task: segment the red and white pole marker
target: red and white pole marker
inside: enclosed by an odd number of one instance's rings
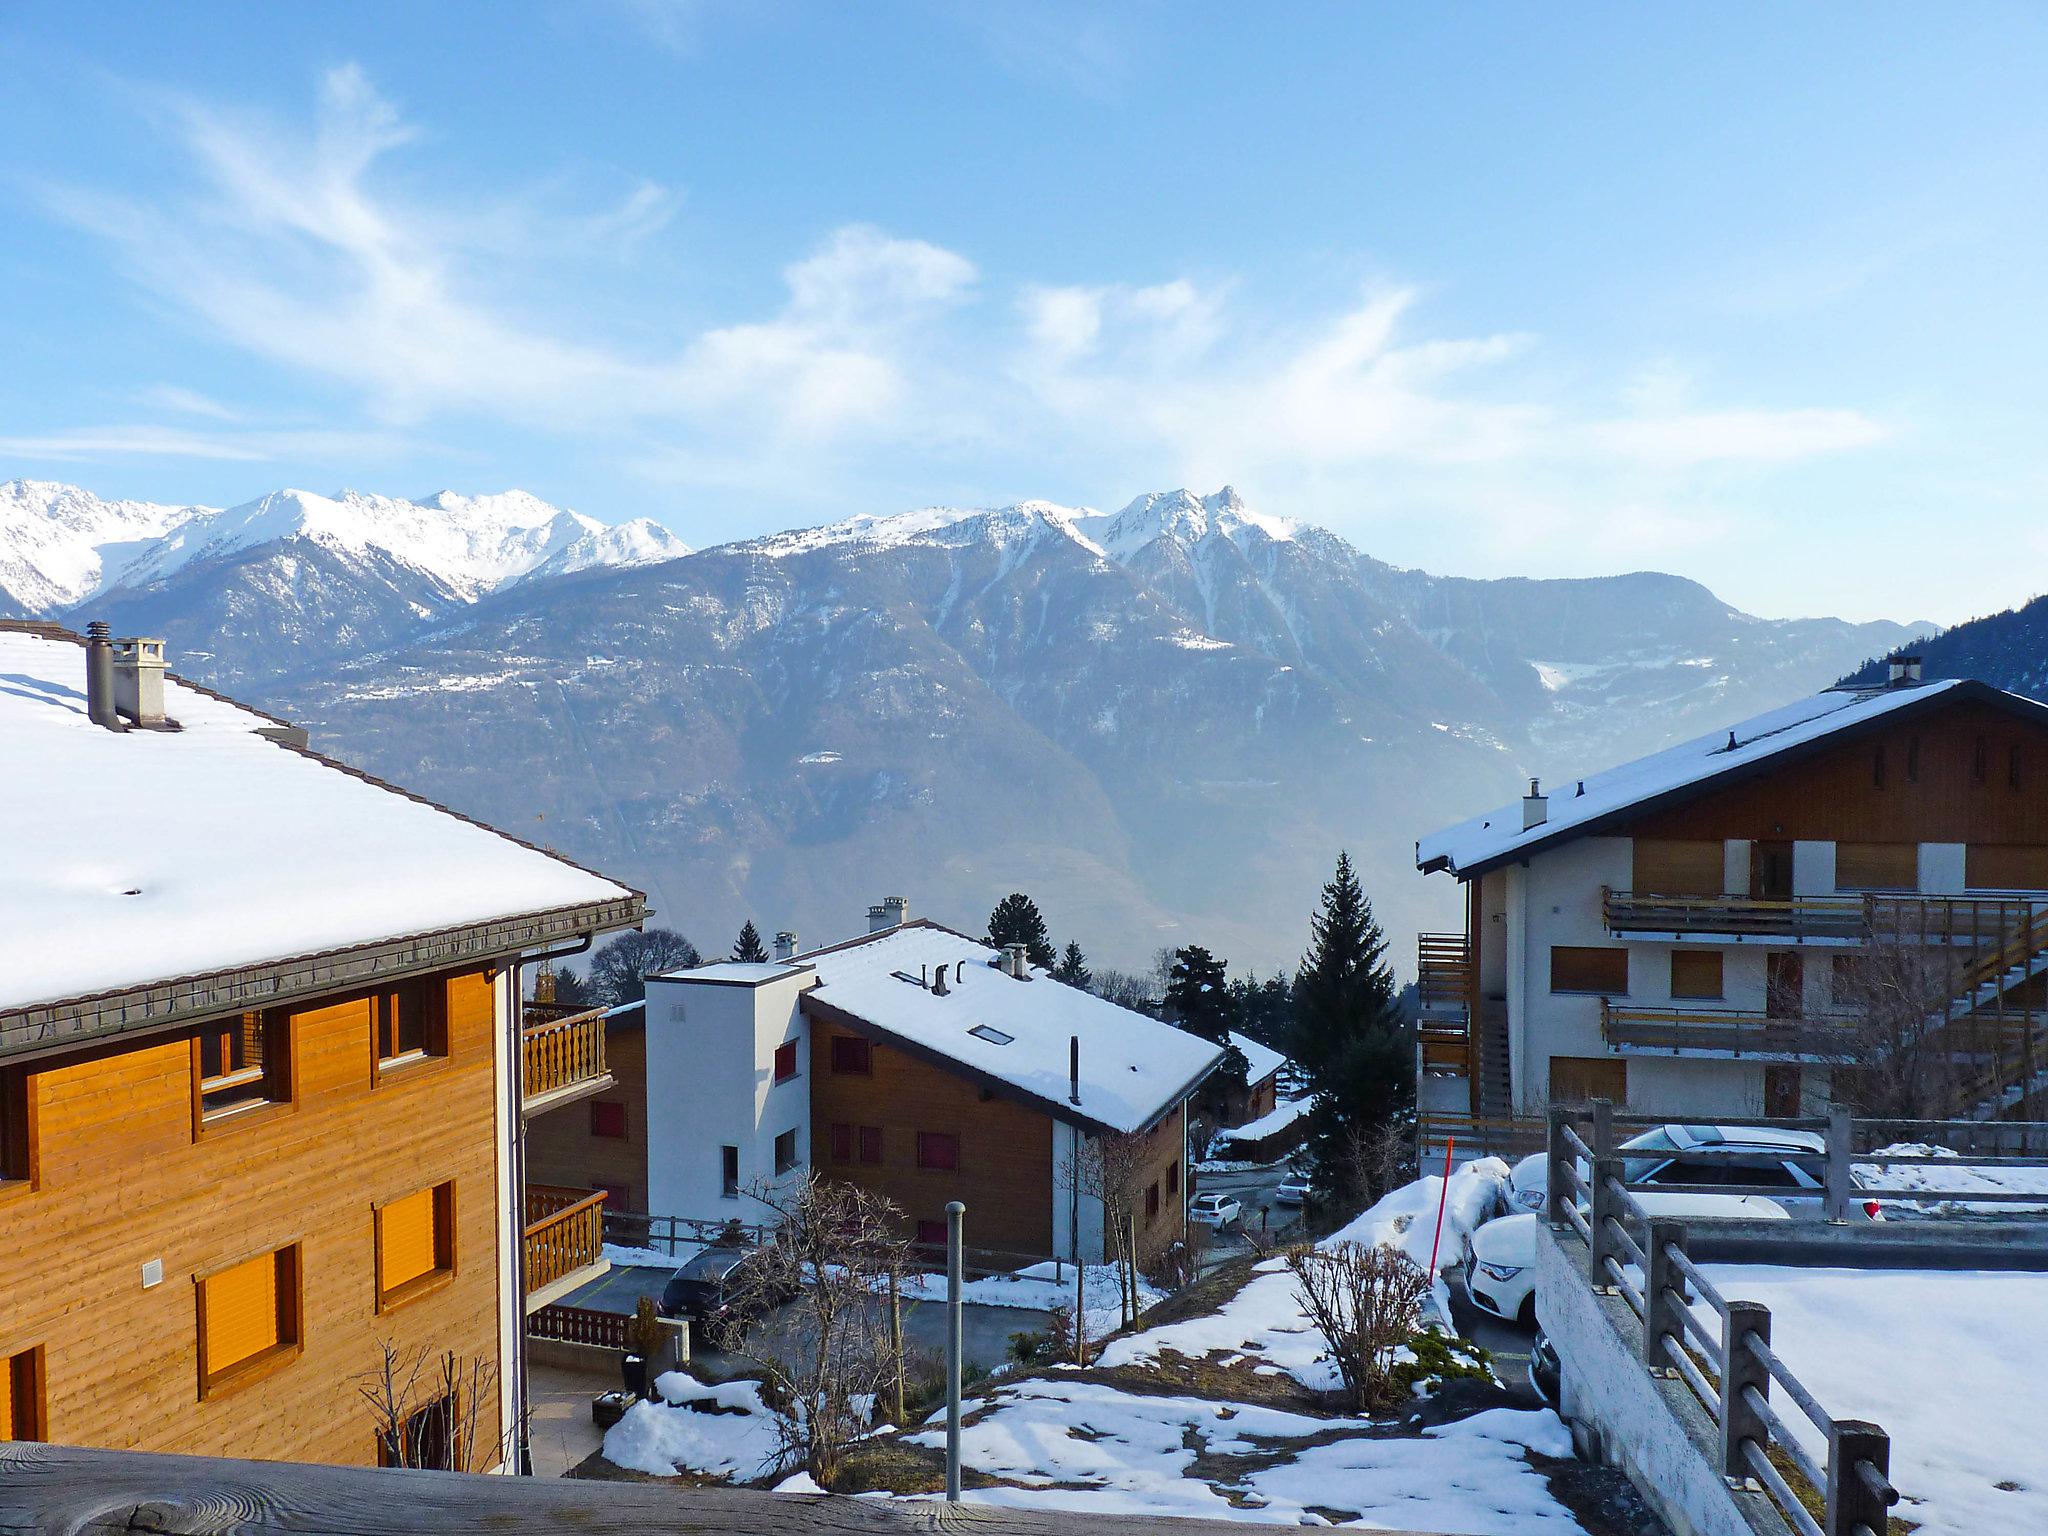
[[[1429,1273],[1433,1285],[1437,1272],[1437,1262],[1449,1182],[1452,1168],[1452,1158],[1455,1146],[1455,1137],[1447,1137],[1444,1171]]]

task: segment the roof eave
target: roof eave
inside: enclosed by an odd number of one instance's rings
[[[502,961],[521,954],[644,922],[644,897],[630,892],[619,898],[522,914],[67,998],[0,1008],[0,1058],[40,1056],[80,1046],[145,1035],[247,1009],[278,1006],[418,974]]]

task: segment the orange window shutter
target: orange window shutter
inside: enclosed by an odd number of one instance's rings
[[[383,1206],[380,1220],[382,1288],[387,1292],[436,1269],[435,1192],[430,1188]]]
[[[205,1279],[206,1367],[211,1376],[279,1344],[277,1279],[278,1265],[275,1254],[266,1254]]]

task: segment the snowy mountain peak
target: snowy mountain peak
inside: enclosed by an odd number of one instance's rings
[[[111,584],[160,537],[184,521],[213,509],[124,500],[104,500],[73,485],[17,478],[0,484],[0,603],[34,615],[60,611]]]
[[[595,525],[576,540],[561,547],[507,585],[560,576],[600,567],[625,568],[677,559],[692,553],[692,548],[652,519],[641,518],[613,526]]]
[[[1029,500],[998,508],[929,507],[891,515],[859,514],[834,524],[789,531],[737,543],[733,548],[773,559],[803,554],[837,545],[857,543],[880,549],[930,542],[956,543],[959,537],[984,538],[1008,545],[1021,536],[1048,534],[1071,539],[1099,555],[1103,551],[1079,531],[1081,523],[1104,520],[1088,508],[1070,508],[1044,500]]]
[[[1079,529],[1121,562],[1154,542],[1165,538],[1191,548],[1213,537],[1223,537],[1241,545],[1254,537],[1280,542],[1293,541],[1300,527],[1295,522],[1252,511],[1231,485],[1201,497],[1184,488],[1140,495],[1111,517],[1093,517],[1083,520]]]

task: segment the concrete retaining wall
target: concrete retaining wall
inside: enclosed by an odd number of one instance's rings
[[[1536,1261],[1537,1315],[1559,1358],[1562,1376],[1561,1412],[1585,1456],[1620,1468],[1678,1536],[1790,1536],[1789,1527],[1762,1494],[1733,1491],[1718,1473],[1719,1428],[1680,1380],[1650,1377],[1640,1360],[1640,1325],[1623,1297],[1596,1295],[1587,1279],[1585,1245],[1570,1231],[1558,1235],[1539,1225]]]

